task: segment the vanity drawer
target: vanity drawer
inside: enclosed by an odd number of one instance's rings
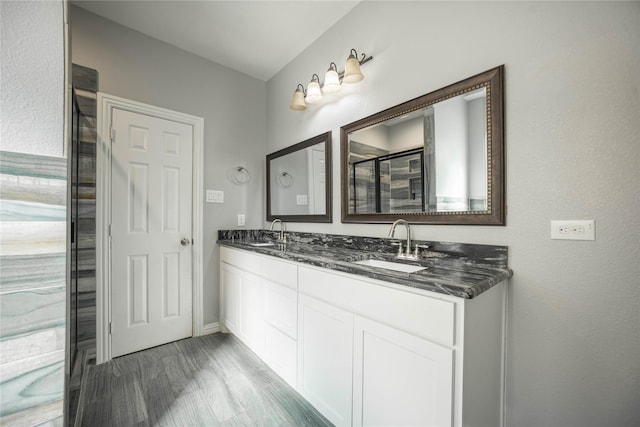
[[[295,340],[297,337],[297,291],[289,288],[275,284],[264,279],[264,320]]]
[[[455,302],[440,299],[381,285],[371,281],[365,281],[350,275],[341,275],[318,269],[299,267],[299,290],[303,293],[359,315],[424,338],[449,346],[455,345]]]
[[[261,274],[263,278],[278,284],[286,286],[293,289],[297,289],[298,278],[297,275],[297,265],[271,257],[265,256],[261,258],[262,271]]]
[[[220,247],[220,261],[234,266],[245,271],[260,275],[261,264],[260,260],[260,256],[246,251],[235,250],[225,247]]]

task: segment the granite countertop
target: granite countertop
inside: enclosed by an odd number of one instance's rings
[[[511,277],[513,273],[507,266],[507,247],[501,246],[421,241],[412,242],[429,245],[429,249],[424,251],[424,258],[417,260],[402,260],[395,257],[397,250],[390,244],[395,240],[352,236],[348,236],[287,232],[288,243],[269,246],[255,246],[251,243],[274,242],[278,234],[262,230],[220,230],[218,243],[223,246],[250,251],[259,254],[272,256],[286,260],[366,277],[420,289],[468,299],[474,298],[499,283]],[[423,266],[427,269],[412,273],[401,272],[352,263],[352,262],[372,259]]]

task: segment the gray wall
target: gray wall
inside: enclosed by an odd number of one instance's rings
[[[640,417],[640,196],[640,121],[640,2],[494,2],[362,2],[267,83],[267,152],[271,152],[329,130],[333,131],[334,224],[287,224],[290,230],[385,237],[389,225],[340,224],[339,135],[340,126],[501,64],[505,64],[507,223],[506,227],[412,226],[416,239],[508,245],[514,275],[509,285],[507,393],[507,426],[636,426]],[[328,61],[344,61],[352,47],[375,57],[362,68],[366,79],[357,86],[347,87],[332,100],[299,113],[287,109],[296,83],[325,69]],[[596,219],[597,241],[550,241],[551,219]]]
[[[261,228],[264,215],[263,177],[264,172],[266,83],[214,63],[72,6],[70,16],[72,47],[72,62],[95,69],[99,72],[99,87],[101,92],[142,102],[204,118],[204,188],[225,191],[225,204],[204,204],[204,324],[210,324],[219,321],[218,266],[217,230],[235,228],[237,223],[237,214],[244,213],[246,217],[246,228]],[[251,180],[246,185],[236,185],[228,177],[234,166],[244,165],[251,173]]]
[[[2,60],[0,64],[2,76],[0,90],[2,94],[0,105],[0,133],[1,149],[7,151],[45,155],[63,157],[63,122],[60,115],[63,110],[64,97],[60,95],[64,88],[63,24],[60,20],[62,16],[62,2],[33,1],[35,2],[2,1],[2,10],[1,44]],[[32,123],[34,117],[38,117],[38,124],[25,132],[25,123]]]

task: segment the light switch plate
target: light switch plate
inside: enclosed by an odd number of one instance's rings
[[[595,220],[551,220],[551,239],[566,240],[595,240]]]
[[[238,214],[237,217],[237,225],[240,226],[245,226],[245,215],[243,214]]]
[[[209,203],[224,203],[224,191],[212,190],[206,190],[206,202]]]
[[[296,198],[297,205],[308,205],[308,196],[306,195],[297,195]]]

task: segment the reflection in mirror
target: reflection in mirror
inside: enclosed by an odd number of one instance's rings
[[[271,154],[267,155],[267,220],[279,218],[284,221],[301,222],[331,222],[331,143],[330,132],[328,132]]]
[[[485,87],[477,90],[442,101],[427,107],[349,134],[349,157],[351,186],[350,211],[354,213],[389,213],[455,211],[485,211],[487,206],[486,93]]]
[[[343,127],[342,132],[342,200],[343,222],[390,222],[401,217],[417,223],[466,224],[504,224],[503,202],[502,79],[502,67],[499,67]]]

